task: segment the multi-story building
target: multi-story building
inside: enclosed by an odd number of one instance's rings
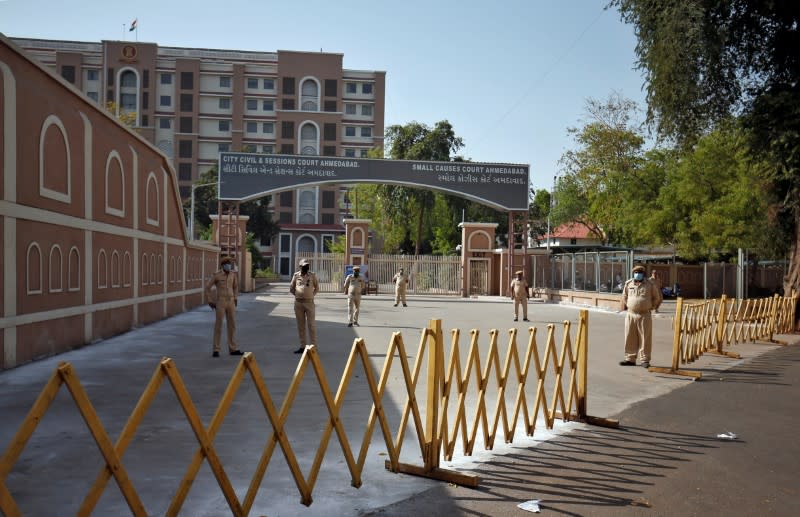
[[[152,43],[121,41],[84,42],[13,38],[14,42],[99,104],[112,103],[113,109],[130,119],[137,131],[173,161],[182,198],[190,197],[192,182],[217,163],[219,153],[229,151],[357,157],[365,157],[370,149],[383,147],[385,72],[343,69],[343,54],[287,51],[268,52],[167,47]],[[341,219],[347,215],[344,186],[318,186],[280,193],[271,199],[275,219],[282,228],[274,242],[261,242],[265,257],[271,257],[279,274],[291,275],[296,251],[325,251],[326,245],[345,230]]]

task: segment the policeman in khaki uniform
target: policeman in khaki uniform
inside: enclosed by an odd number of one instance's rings
[[[642,367],[649,368],[652,348],[652,325],[651,310],[657,310],[662,301],[662,296],[656,284],[645,277],[645,266],[637,265],[632,269],[633,278],[626,281],[623,287],[621,309],[627,311],[625,322],[625,360],[619,363],[623,366],[636,366],[637,354]]]
[[[360,266],[354,266],[352,274],[347,276],[344,283],[344,292],[348,298],[348,327],[356,326],[360,326],[358,322],[362,292],[366,284],[360,276]]]
[[[295,272],[290,282],[290,292],[295,298],[295,302],[294,307],[300,343],[300,347],[293,353],[302,353],[307,345],[306,332],[306,326],[310,335],[310,340],[312,345],[317,345],[317,339],[315,321],[315,312],[314,297],[319,290],[319,284],[315,273],[310,271],[310,262],[306,259],[300,260],[300,271]]]
[[[527,303],[529,293],[527,281],[523,277],[523,271],[516,271],[515,273],[517,277],[510,283],[510,294],[514,302],[514,321],[518,321],[519,306],[522,305],[523,309],[523,321],[529,321],[527,313],[528,310]]]
[[[235,331],[235,308],[238,303],[239,288],[238,283],[238,275],[233,272],[233,260],[229,257],[223,257],[220,262],[222,268],[213,274],[207,283],[205,289],[205,293],[208,304],[215,312],[216,316],[213,337],[213,348],[212,357],[219,357],[222,320],[226,319],[228,347],[230,355],[243,355],[242,351],[238,350],[234,337]],[[212,289],[216,291],[213,297]]]
[[[397,274],[392,279],[395,285],[395,301],[394,305],[395,307],[402,302],[403,307],[407,307],[406,300],[406,290],[408,282],[408,276],[404,273],[404,269],[400,268]]]

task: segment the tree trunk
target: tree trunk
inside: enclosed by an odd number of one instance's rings
[[[424,203],[420,203],[420,209],[415,242],[415,257],[419,257],[420,247],[420,243],[422,235],[424,218],[425,211],[425,207]]]
[[[788,270],[784,280],[784,295],[791,296],[793,292],[800,294],[800,224],[795,224],[793,243],[790,252]],[[800,328],[798,324],[800,320],[800,306],[795,312],[795,316],[794,329]]]

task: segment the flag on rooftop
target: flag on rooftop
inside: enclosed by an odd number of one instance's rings
[[[129,31],[133,31],[137,29],[137,24],[138,18],[133,20],[130,26]]]

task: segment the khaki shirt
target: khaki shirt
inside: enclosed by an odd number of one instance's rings
[[[519,299],[523,299],[528,297],[528,285],[526,280],[514,279],[510,285],[510,290],[513,298]]]
[[[319,284],[315,273],[309,271],[309,272],[304,275],[299,271],[294,273],[294,274],[290,282],[290,292],[294,295],[297,300],[304,301],[313,301],[314,297],[319,290]]]
[[[396,285],[396,289],[401,290],[405,290],[408,279],[407,275],[404,273],[398,273],[393,277],[393,281]]]
[[[236,300],[239,294],[238,279],[238,274],[232,271],[228,273],[220,269],[210,278],[206,285],[205,290],[206,298],[209,300],[232,299]],[[216,298],[212,298],[212,289],[216,287]]]
[[[347,276],[344,285],[344,290],[346,294],[350,297],[361,297],[362,291],[366,284],[362,277],[356,277],[352,274]]]
[[[645,279],[637,284],[632,278],[625,282],[622,293],[622,308],[631,312],[639,314],[643,314],[658,308],[662,300],[662,296],[655,284],[648,279]]]

